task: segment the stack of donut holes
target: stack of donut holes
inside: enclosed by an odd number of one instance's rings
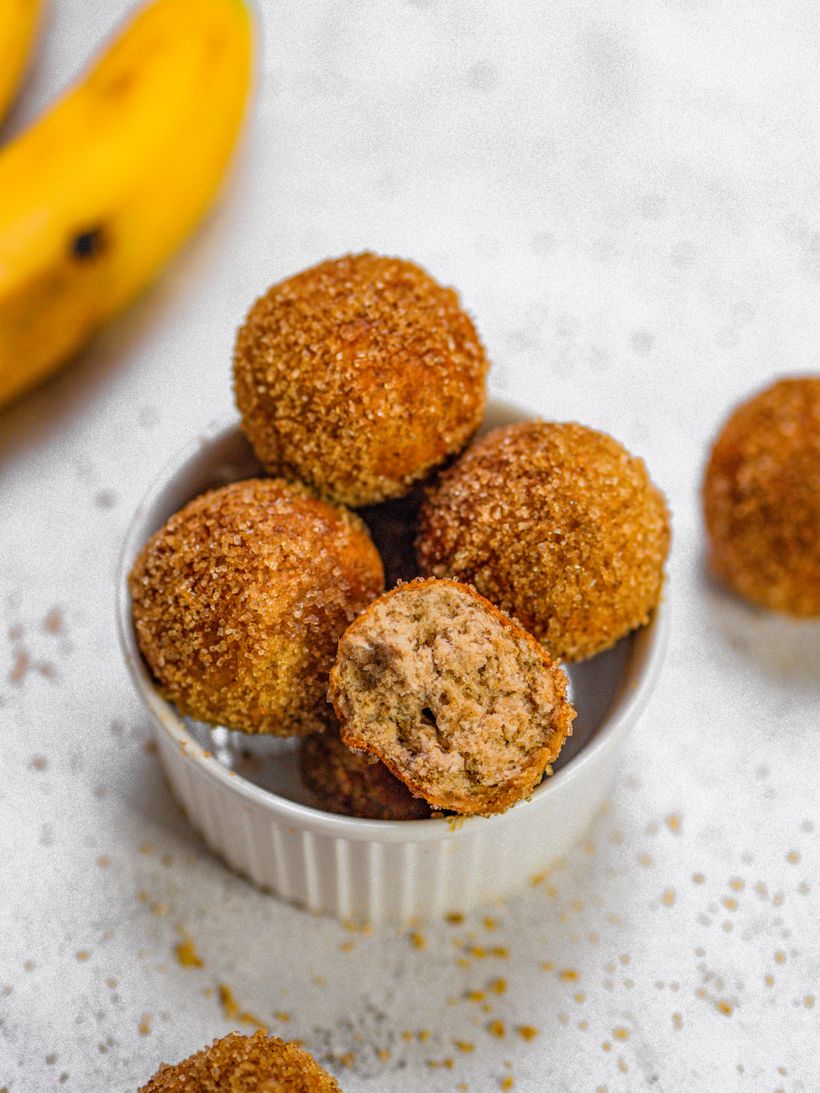
[[[243,429],[265,474],[202,494],[181,509],[142,547],[129,578],[136,638],[157,687],[184,715],[246,733],[300,736],[302,778],[323,810],[377,820],[419,820],[443,812],[493,814],[530,795],[557,757],[574,720],[561,663],[593,657],[650,620],[661,595],[670,536],[667,505],[641,461],[610,436],[579,424],[532,421],[497,428],[476,439],[485,412],[488,360],[478,334],[456,295],[410,261],[363,253],[323,262],[275,285],[254,303],[238,333],[234,356],[234,391]]]

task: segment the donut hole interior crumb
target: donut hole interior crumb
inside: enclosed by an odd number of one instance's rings
[[[553,713],[556,697],[553,677],[540,652],[498,618],[482,602],[446,582],[436,582],[415,593],[412,585],[372,606],[342,640],[334,700],[339,703],[348,744],[367,747],[381,757],[389,768],[434,805],[474,811],[522,779],[532,786],[552,757]]]

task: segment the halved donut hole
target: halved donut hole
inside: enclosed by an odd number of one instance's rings
[[[434,807],[469,813],[499,811],[531,791],[560,749],[574,715],[565,700],[566,677],[530,636],[466,585],[430,579],[401,586],[372,604],[343,635],[331,681],[331,697],[342,725],[342,739],[350,746],[372,752],[402,781]]]

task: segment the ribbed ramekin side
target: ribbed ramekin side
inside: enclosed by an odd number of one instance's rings
[[[167,780],[178,803],[194,826],[204,835],[202,828],[198,821],[196,800],[195,799],[191,773],[187,770],[179,755],[179,745],[163,732],[157,732],[155,736],[159,746],[159,753]]]
[[[353,916],[353,895],[350,858],[351,845],[349,841],[343,838],[335,838],[333,842],[333,851],[332,874],[335,888],[334,895],[339,918],[343,920],[350,920]]]
[[[171,786],[192,823],[209,845],[233,867],[260,886],[311,911],[361,923],[403,925],[437,919],[449,911],[466,912],[498,901],[517,891],[577,842],[589,825],[608,790],[614,770],[610,757],[602,755],[589,767],[581,794],[569,783],[536,807],[525,807],[502,823],[476,823],[471,831],[434,841],[387,842],[356,840],[314,831],[283,821],[266,810],[251,806],[229,787],[205,776],[201,766],[165,734],[159,733],[160,751]]]

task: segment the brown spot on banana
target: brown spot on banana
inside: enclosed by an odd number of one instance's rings
[[[80,230],[70,238],[69,253],[72,259],[83,262],[97,258],[109,249],[109,241],[105,229],[101,226]]]

